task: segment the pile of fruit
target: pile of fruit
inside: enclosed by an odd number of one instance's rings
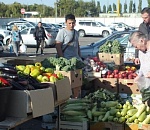
[[[37,81],[42,82],[53,82],[53,83],[57,81],[58,80],[60,80],[64,78],[64,76],[60,73],[55,74],[54,71],[54,69],[52,68],[47,68],[43,67],[41,63],[40,62],[36,62],[35,65],[17,65],[16,68],[18,72],[16,73],[20,74],[29,75],[37,80]]]

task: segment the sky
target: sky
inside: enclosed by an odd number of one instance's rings
[[[54,7],[54,2],[56,2],[56,0],[0,0],[0,2],[2,2],[6,4],[11,4],[15,2],[19,2],[18,3],[29,5],[27,4],[35,4],[33,3],[39,4],[43,4],[49,6]],[[99,1],[102,8],[103,5],[109,5],[113,3],[117,4],[117,1],[119,0],[96,0],[94,1]],[[147,6],[147,0],[142,0],[142,8]],[[120,0],[120,3],[123,4],[125,3],[125,1],[128,3],[131,1],[129,0]],[[133,0],[133,3],[135,1],[137,7],[138,3],[138,0]],[[90,0],[82,0],[86,2],[92,1]]]

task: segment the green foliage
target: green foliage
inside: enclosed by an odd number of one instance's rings
[[[126,52],[125,51],[125,47],[120,45],[120,42],[117,40],[113,40],[115,41],[106,41],[106,43],[101,46],[100,45],[99,52],[101,53],[105,53],[118,54]]]
[[[50,58],[47,58],[42,61],[41,62],[42,66],[45,67],[49,67],[54,68],[59,71],[59,70],[66,71],[74,70],[78,69],[82,69],[85,65],[84,63],[76,58],[75,57],[69,60],[66,60],[68,59],[62,57],[58,58],[52,57],[48,57]]]

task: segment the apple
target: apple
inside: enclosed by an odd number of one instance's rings
[[[118,74],[118,78],[124,79],[123,78],[122,74]]]
[[[116,74],[120,73],[119,72],[119,70],[115,69],[113,72]]]
[[[128,79],[133,79],[133,75],[131,74],[129,74],[128,77]]]
[[[127,77],[128,74],[125,72],[126,73],[122,73],[123,78],[124,77]]]
[[[114,76],[115,75],[111,74],[110,73],[109,78],[114,78]]]
[[[111,75],[108,75],[105,77],[110,78],[109,76]]]
[[[100,70],[100,68],[98,66],[95,71],[95,72],[99,72]]]
[[[107,73],[107,75],[111,75],[112,73],[112,71],[108,70]]]
[[[116,74],[115,73],[114,78],[118,78],[118,74]]]
[[[96,62],[100,61],[99,60],[99,59],[100,58],[96,57],[91,58]]]

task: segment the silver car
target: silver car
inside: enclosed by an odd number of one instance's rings
[[[28,46],[35,46],[36,45],[36,41],[33,36],[33,35],[35,28],[33,27],[29,28],[26,28],[20,31],[21,33],[21,35],[23,39],[24,44]],[[45,48],[47,46],[51,46],[51,47],[55,45],[55,40],[57,33],[50,28],[45,28],[45,32],[48,39],[45,39]],[[4,39],[4,45],[8,45],[9,43],[9,42],[11,35],[10,35],[5,38]]]

